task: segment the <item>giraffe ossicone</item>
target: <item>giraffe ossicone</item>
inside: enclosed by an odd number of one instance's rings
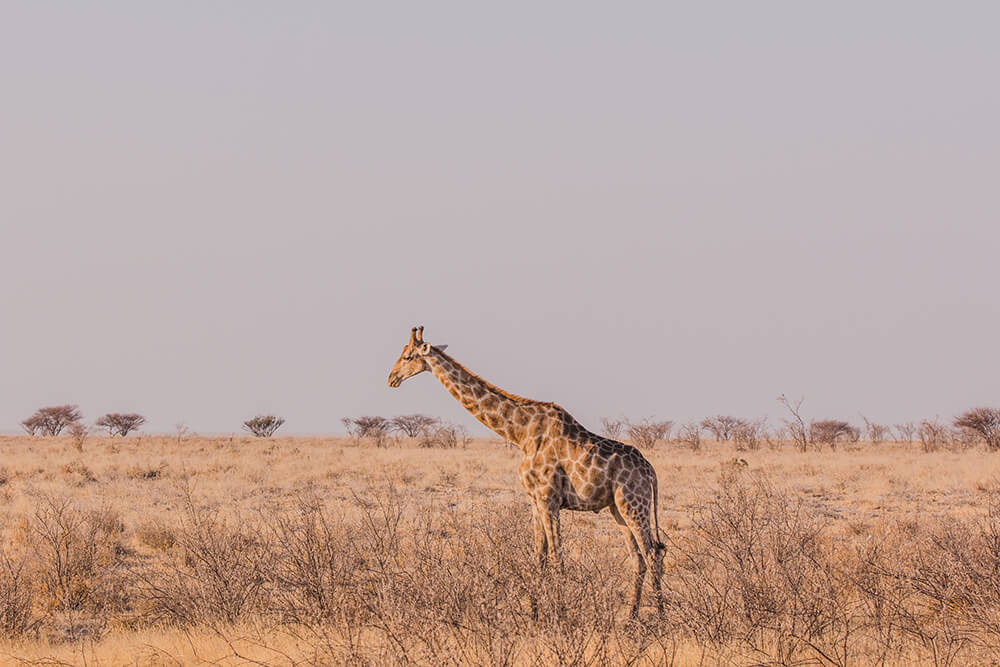
[[[536,401],[511,394],[489,383],[467,369],[444,352],[445,345],[435,346],[423,341],[423,326],[411,329],[410,338],[389,374],[388,385],[396,388],[406,379],[425,371],[432,372],[449,393],[479,421],[503,438],[518,446],[524,455],[518,470],[520,480],[531,500],[536,554],[543,568],[549,558],[561,563],[559,513],[562,509],[598,512],[607,507],[619,526],[631,551],[635,574],[631,614],[637,616],[646,571],[651,569],[658,608],[663,609],[661,578],[664,546],[660,540],[657,514],[658,490],[655,470],[636,448],[591,432],[578,423],[565,409],[554,403]]]

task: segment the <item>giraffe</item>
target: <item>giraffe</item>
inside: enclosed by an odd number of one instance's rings
[[[581,425],[564,409],[555,403],[535,401],[508,393],[477,376],[445,353],[446,345],[434,346],[424,340],[422,326],[412,328],[409,340],[388,376],[389,387],[398,387],[405,379],[429,370],[453,397],[479,421],[503,438],[518,446],[524,455],[518,469],[519,478],[531,501],[535,554],[543,570],[549,558],[561,565],[559,513],[561,509],[598,512],[608,507],[630,549],[635,573],[634,588],[631,600],[631,617],[637,617],[646,568],[651,569],[659,612],[663,612],[661,582],[662,562],[665,546],[660,542],[657,514],[658,490],[655,470],[636,448],[592,433]]]

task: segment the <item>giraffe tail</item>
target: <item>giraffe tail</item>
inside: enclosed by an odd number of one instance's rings
[[[655,548],[659,551],[666,551],[666,545],[661,541],[659,525],[658,524],[658,481],[654,471],[651,483],[653,499],[653,519],[655,531]]]

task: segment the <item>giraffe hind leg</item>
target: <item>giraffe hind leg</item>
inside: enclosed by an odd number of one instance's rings
[[[635,619],[638,614],[642,588],[647,568],[646,560],[643,555],[630,527],[615,505],[611,505],[612,514],[622,533],[631,552],[635,574],[634,587],[631,600],[631,609],[630,616]]]
[[[662,616],[664,609],[662,590],[662,563],[665,547],[653,536],[650,524],[649,508],[641,504],[630,506],[623,498],[617,509],[630,531],[641,558],[651,571],[654,590],[656,596],[658,613]]]

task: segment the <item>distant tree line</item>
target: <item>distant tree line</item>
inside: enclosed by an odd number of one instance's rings
[[[389,418],[378,416],[345,417],[341,420],[348,434],[358,442],[370,442],[377,447],[386,447],[397,442],[404,437],[416,441],[420,447],[448,448],[466,448],[471,439],[464,427],[446,422],[437,418],[419,414],[409,414]]]
[[[963,412],[948,423],[933,419],[887,425],[874,422],[861,414],[862,427],[841,419],[806,419],[803,415],[803,399],[792,401],[782,394],[777,400],[787,411],[781,427],[770,428],[766,419],[749,419],[717,414],[698,421],[681,424],[649,417],[637,421],[607,418],[601,420],[602,434],[611,439],[627,441],[641,449],[651,449],[662,443],[672,442],[696,450],[701,449],[704,435],[717,441],[734,443],[738,450],[756,450],[765,444],[775,448],[789,441],[800,451],[858,443],[862,439],[877,444],[892,439],[898,442],[919,442],[923,450],[929,452],[944,448],[961,449],[980,443],[992,451],[1000,450],[1000,408],[980,407]],[[417,441],[421,446],[450,448],[466,446],[471,438],[463,427],[424,414],[408,414],[388,418],[381,416],[343,417],[342,422],[351,438],[384,447],[405,438]],[[22,427],[31,436],[58,436],[67,432],[80,449],[90,430],[83,422],[82,413],[75,404],[42,407],[20,423]],[[93,425],[107,430],[108,435],[125,437],[141,428],[147,419],[139,413],[107,413],[96,419]],[[243,422],[241,427],[256,437],[269,438],[285,423],[284,418],[274,415],[258,415]],[[188,429],[178,425],[178,441]]]

